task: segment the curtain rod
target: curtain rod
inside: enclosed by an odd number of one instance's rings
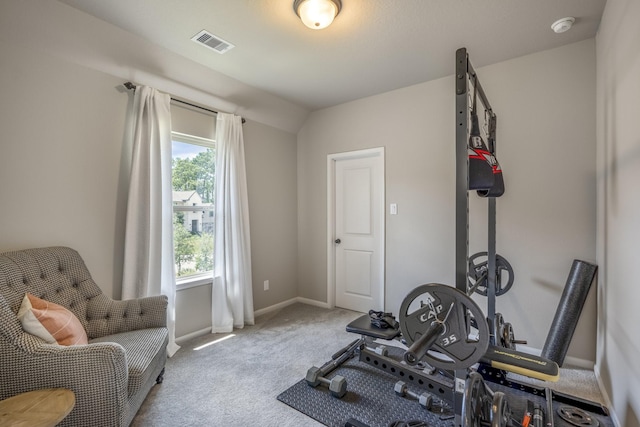
[[[172,101],[176,102],[196,108],[205,111],[215,114],[217,114],[220,112],[210,109],[197,105],[184,101],[171,97]],[[130,82],[126,82],[123,84],[126,89],[131,90],[135,90],[137,86],[134,84]],[[243,117],[242,120],[243,125],[246,121]]]

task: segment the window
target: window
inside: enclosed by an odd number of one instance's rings
[[[215,166],[215,142],[211,139],[194,136],[172,131],[172,176],[175,269],[178,283],[190,279],[196,280],[204,276],[211,278],[209,274],[213,269],[214,231],[214,194]]]

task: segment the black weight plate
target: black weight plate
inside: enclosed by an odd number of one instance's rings
[[[511,418],[511,411],[504,393],[502,392],[495,392],[493,396],[492,408],[491,427],[507,427]]]
[[[560,406],[557,411],[558,415],[564,420],[575,426],[580,427],[598,427],[600,423],[597,419],[593,417],[586,412],[578,408],[570,406]]]
[[[471,372],[466,380],[462,406],[463,410],[462,415],[462,427],[479,427],[486,426],[490,418],[491,408],[491,395],[485,384],[482,375],[476,372]]]
[[[502,346],[501,342],[502,336],[503,338],[504,319],[501,313],[497,312],[494,316],[493,333],[493,345]]]
[[[486,296],[488,292],[487,290],[488,282],[488,267],[487,252],[479,252],[469,257],[468,266],[468,287],[470,294],[472,290],[481,295]],[[500,296],[506,293],[513,286],[514,280],[514,272],[512,267],[508,261],[500,255],[496,253],[496,296]],[[506,280],[502,275],[508,274]],[[483,260],[480,258],[486,258]]]
[[[446,370],[465,369],[476,363],[485,354],[489,344],[489,327],[482,311],[476,303],[463,292],[453,287],[440,284],[426,284],[417,287],[405,297],[400,307],[399,322],[403,337],[409,346],[425,333],[434,320],[432,306],[439,321],[444,321],[445,329],[424,358],[427,363],[435,367]]]
[[[515,337],[513,328],[511,323],[505,323],[503,327],[502,334],[502,345],[506,348],[516,350]]]

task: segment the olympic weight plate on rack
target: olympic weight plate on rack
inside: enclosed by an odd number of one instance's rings
[[[399,322],[402,335],[409,347],[426,332],[434,321],[444,323],[444,331],[424,357],[425,361],[434,367],[447,370],[464,369],[473,365],[486,353],[489,343],[489,328],[483,312],[475,302],[463,292],[453,287],[440,284],[426,284],[417,287],[405,297],[400,307]]]
[[[468,264],[468,294],[475,292],[485,297],[488,293],[488,252],[478,252],[469,257]],[[496,253],[496,284],[495,295],[500,296],[506,293],[512,286],[514,282],[514,272],[512,267],[508,261],[500,255]]]

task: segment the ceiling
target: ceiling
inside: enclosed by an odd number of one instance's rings
[[[446,76],[453,73],[455,51],[460,47],[468,48],[475,68],[594,37],[607,0],[342,0],[343,8],[331,26],[323,30],[311,30],[304,26],[293,11],[291,0],[58,0],[66,4],[218,72],[311,110],[327,107]],[[204,29],[236,46],[222,55],[191,41],[191,37]],[[555,34],[550,27],[554,21],[567,16],[576,17],[575,26],[567,33]]]

